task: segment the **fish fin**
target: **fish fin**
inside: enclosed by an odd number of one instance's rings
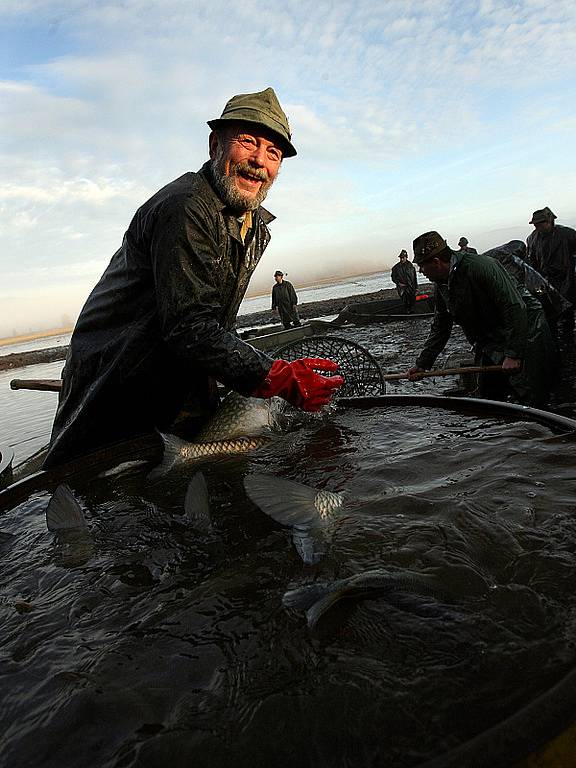
[[[248,497],[264,512],[281,525],[294,526],[317,525],[322,524],[322,520],[314,502],[317,494],[317,490],[309,486],[275,476],[262,474],[251,474],[244,479],[244,484]]]
[[[211,524],[209,500],[208,490],[205,478],[203,472],[198,472],[191,478],[186,492],[184,506],[186,515],[196,529],[207,531],[211,529]]]
[[[305,564],[310,565],[315,565],[323,558],[328,548],[328,543],[325,529],[309,525],[307,526],[294,526],[292,533],[292,538],[295,548]]]
[[[289,608],[306,611],[326,595],[329,589],[329,585],[314,583],[308,585],[287,591],[284,595],[282,601],[284,607]]]
[[[87,524],[84,515],[70,488],[65,484],[61,484],[56,489],[50,500],[46,509],[46,520],[47,526],[50,531],[57,531],[75,529],[87,529]]]
[[[136,460],[124,462],[100,473],[97,477],[101,478],[110,477],[125,473],[130,472],[146,464],[146,460]]]
[[[174,435],[166,433],[158,432],[163,442],[164,448],[162,460],[148,475],[148,480],[153,480],[168,473],[179,463],[181,455],[181,447],[187,443]]]

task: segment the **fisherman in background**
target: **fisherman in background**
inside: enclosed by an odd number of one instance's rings
[[[534,225],[534,231],[527,237],[527,262],[548,280],[569,303],[574,304],[576,297],[575,274],[576,242],[576,231],[569,227],[555,224],[556,217],[548,206],[535,211],[529,223]],[[572,346],[574,342],[574,309],[572,305],[557,319],[557,328],[552,329],[561,344]]]
[[[415,267],[409,260],[407,251],[402,249],[398,257],[400,261],[394,265],[391,271],[391,279],[395,283],[398,294],[402,300],[406,314],[412,314],[415,306],[417,285],[417,275]]]
[[[272,310],[279,315],[282,323],[285,329],[292,327],[300,327],[301,323],[299,318],[297,309],[298,297],[292,284],[288,281],[284,279],[283,271],[277,270],[274,274],[275,284],[272,289]]]
[[[484,255],[496,259],[506,269],[509,274],[529,291],[542,305],[547,322],[553,335],[559,317],[573,306],[540,273],[526,262],[526,244],[520,240],[514,240],[486,251]]]
[[[283,159],[296,155],[287,118],[272,88],[259,92],[231,97],[219,118],[210,121],[209,160],[197,173],[188,172],[161,189],[137,210],[120,247],[82,309],[71,340],[63,374],[63,383],[45,467],[58,465],[113,443],[158,430],[177,432],[190,438],[218,405],[217,381],[243,395],[266,398],[277,395],[306,410],[319,410],[343,382],[342,376],[322,376],[338,369],[332,361],[306,358],[290,362],[270,358],[240,339],[234,331],[237,312],[252,274],[270,239],[268,224],[275,218],[261,205],[277,175]],[[184,408],[187,416],[178,419]]]
[[[518,284],[497,261],[487,256],[453,251],[437,231],[422,234],[413,241],[414,260],[423,274],[436,285],[436,306],[430,334],[413,368],[408,371],[408,377],[414,381],[423,370],[430,369],[449,339],[454,322],[459,324],[475,352],[476,363],[483,366],[501,365],[503,372],[487,373],[480,376],[480,396],[488,399],[503,400],[511,398],[526,405],[545,407],[553,381],[555,359],[551,336],[541,305],[526,289]]]
[[[476,249],[468,245],[469,241],[466,237],[461,237],[458,242],[459,252],[475,254],[479,252]]]

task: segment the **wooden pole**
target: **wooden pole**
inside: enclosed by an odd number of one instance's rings
[[[504,372],[501,366],[473,366],[466,367],[439,369],[428,371],[422,371],[416,374],[411,380],[416,381],[422,378],[445,376],[473,373]],[[396,374],[387,374],[382,377],[386,381],[390,381],[408,379],[407,373],[398,373]]]
[[[411,380],[415,381],[425,378],[464,374],[477,373],[503,372],[502,366],[473,366],[471,367],[465,367],[441,369],[420,372]],[[16,390],[33,390],[59,392],[62,386],[61,379],[51,380],[19,379],[15,379],[10,382],[11,389]],[[407,373],[397,373],[395,374],[387,374],[382,377],[386,381],[392,381],[408,379]]]
[[[10,386],[12,390],[20,390],[20,389],[44,391],[59,392],[62,386],[62,382],[60,379],[54,380],[15,379],[10,382]]]

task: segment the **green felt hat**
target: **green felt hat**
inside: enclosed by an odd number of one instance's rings
[[[255,124],[266,127],[280,138],[284,157],[294,157],[297,153],[291,142],[291,134],[288,119],[281,107],[273,88],[269,87],[260,92],[235,95],[227,102],[220,118],[207,121],[210,128],[214,130],[224,125],[229,121],[241,121]]]

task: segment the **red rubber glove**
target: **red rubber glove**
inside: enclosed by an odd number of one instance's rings
[[[281,397],[293,405],[301,408],[306,411],[317,411],[329,402],[332,393],[344,383],[344,378],[340,376],[327,377],[317,373],[314,369],[333,372],[339,368],[338,364],[330,360],[319,358],[302,358],[291,362],[280,360],[275,360],[265,379],[252,394],[253,397],[268,398],[275,396]]]

